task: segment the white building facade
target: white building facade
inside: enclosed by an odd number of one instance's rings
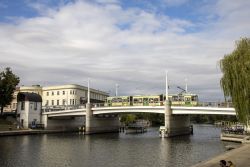
[[[88,91],[87,87],[79,85],[73,84],[69,84],[71,85],[51,86],[43,87],[43,92],[42,96],[43,100],[43,106],[50,106],[69,105],[78,105],[85,104],[87,101],[87,91]],[[93,89],[90,89],[90,98],[92,102],[96,103],[100,103],[105,101],[108,96],[108,93],[101,91]]]
[[[43,107],[66,106],[81,105],[86,103],[87,101],[87,93],[88,89],[87,87],[75,84],[70,84],[66,85],[52,86],[47,86],[43,87],[39,85],[25,86],[23,86],[17,87],[16,91],[13,94],[13,99],[11,103],[11,104],[4,108],[4,112],[15,112],[17,109],[17,94],[20,92],[34,93],[40,95],[42,98],[42,105]],[[90,99],[92,103],[103,103],[109,95],[108,93],[98,90],[94,89],[90,89]]]
[[[41,96],[35,93],[29,93],[26,92],[22,93],[18,93],[17,98],[17,120],[18,120],[21,127],[26,129],[31,127],[31,125],[40,124],[41,122],[41,116],[42,100]]]

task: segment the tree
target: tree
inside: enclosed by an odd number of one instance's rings
[[[229,99],[229,97],[232,101],[238,117],[239,121],[247,125],[250,117],[250,61],[250,38],[242,38],[242,39],[236,42],[236,48],[231,54],[225,55],[223,59],[220,62],[220,67],[223,74],[222,78],[221,79],[221,86],[224,92],[225,99]]]
[[[13,99],[13,93],[20,80],[19,79],[16,75],[12,73],[11,69],[8,66],[5,70],[0,73],[0,99],[1,115],[3,115],[3,108],[6,106],[10,104]]]

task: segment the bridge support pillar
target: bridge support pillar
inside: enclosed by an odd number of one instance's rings
[[[165,133],[164,137],[168,137],[182,135],[189,134],[191,133],[190,128],[190,119],[189,115],[173,115],[172,113],[171,106],[171,102],[169,101],[165,101]]]
[[[44,129],[47,129],[48,119],[48,115],[44,115],[46,114],[42,115],[40,123],[41,122],[43,125],[44,123]]]
[[[85,134],[105,133],[110,132],[119,132],[119,120],[118,116],[105,115],[103,116],[95,116],[94,117],[93,112],[91,109],[91,105],[88,103],[87,102],[86,109],[86,119],[85,130]]]
[[[91,123],[93,115],[93,114],[91,110],[91,105],[92,104],[88,103],[86,105],[86,116],[85,120],[86,118],[85,125],[85,134],[90,134],[92,130],[91,128],[92,122]]]

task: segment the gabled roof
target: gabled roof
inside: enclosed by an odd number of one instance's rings
[[[18,103],[20,101],[27,101],[38,102],[42,102],[42,97],[39,95],[35,93],[21,92],[19,94],[18,92],[17,99]]]

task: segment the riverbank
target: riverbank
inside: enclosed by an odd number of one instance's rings
[[[250,144],[244,144],[238,148],[228,151],[211,159],[210,160],[199,163],[191,167],[212,167],[219,166],[220,159],[221,160],[231,161],[236,165],[234,166],[241,167],[249,167],[250,161]]]
[[[3,136],[10,136],[25,135],[41,134],[57,133],[70,132],[71,132],[73,131],[59,130],[33,130],[29,129],[31,130],[20,130],[4,131],[0,131],[0,137]]]

